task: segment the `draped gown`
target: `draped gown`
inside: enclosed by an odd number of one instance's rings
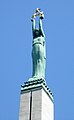
[[[42,19],[39,19],[39,27],[38,32],[39,30],[39,34],[40,35],[36,36],[35,31],[37,30],[35,24],[35,20],[32,21],[32,30],[33,34],[32,49],[32,56],[33,68],[32,77],[41,78],[45,78],[45,74],[46,60],[46,55],[45,40],[45,36],[42,26]]]

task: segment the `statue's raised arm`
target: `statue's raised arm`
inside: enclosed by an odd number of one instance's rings
[[[39,23],[39,29],[43,37],[45,37],[45,36],[42,24],[42,18],[40,18]]]
[[[36,28],[35,23],[35,19],[30,20],[32,21],[32,29],[33,39],[34,37],[34,32]]]

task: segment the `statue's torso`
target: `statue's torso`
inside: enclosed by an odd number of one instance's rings
[[[44,59],[45,58],[46,60],[46,56],[45,43],[45,38],[41,36],[42,37],[38,37],[34,39],[33,38],[32,44],[33,48],[32,51],[32,55],[33,53],[35,57],[36,56],[35,58],[38,56],[44,57],[42,58]],[[39,55],[39,54],[40,54],[41,55]]]
[[[42,37],[38,37],[34,39],[33,38],[32,45],[39,44],[44,45],[45,40],[44,37],[40,36]]]

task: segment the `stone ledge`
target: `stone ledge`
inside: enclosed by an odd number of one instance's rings
[[[51,99],[53,101],[54,101],[53,98],[53,93],[52,92],[48,87],[45,81],[45,79],[41,78],[42,79],[37,79],[30,81],[32,80],[25,82],[23,83],[25,84],[21,85],[21,94],[23,94],[23,93],[28,91],[35,90],[43,88],[48,95]]]

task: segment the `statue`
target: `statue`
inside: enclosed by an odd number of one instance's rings
[[[42,11],[41,13],[39,8],[37,8],[34,15],[33,15],[31,20],[32,22],[32,30],[33,34],[32,49],[32,55],[33,69],[32,78],[36,79],[35,78],[37,79],[38,77],[38,79],[43,78],[45,78],[45,74],[46,62],[46,55],[45,40],[45,36],[42,25],[42,20],[44,17],[44,15]],[[37,29],[35,23],[35,19],[37,16],[41,16],[39,18],[39,29]]]

